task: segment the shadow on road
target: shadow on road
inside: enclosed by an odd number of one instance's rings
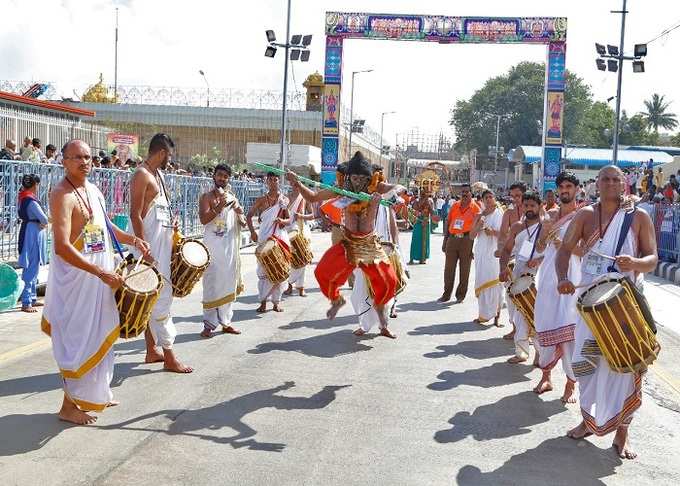
[[[469,436],[478,441],[483,441],[506,438],[530,433],[532,426],[549,421],[550,417],[567,410],[560,400],[545,401],[531,391],[527,391],[511,396],[505,397],[494,403],[477,407],[473,413],[465,412],[460,412],[450,419],[451,429],[435,432],[434,439],[440,443],[453,443],[464,439]]]
[[[350,324],[356,324],[358,320],[357,316],[352,315],[350,316],[337,317],[332,320],[326,318],[317,320],[301,321],[293,322],[279,327],[279,329],[286,330],[291,330],[303,328],[322,330],[331,329],[337,327],[343,327]]]
[[[292,397],[277,395],[277,393],[293,388],[296,383],[289,381],[279,386],[246,394],[213,406],[192,410],[179,409],[161,410],[119,423],[98,428],[120,430],[134,430],[165,433],[172,436],[179,435],[198,438],[221,444],[227,444],[236,449],[246,447],[252,450],[275,452],[281,452],[287,444],[259,442],[254,438],[258,432],[243,421],[247,415],[266,408],[272,408],[280,410],[312,410],[324,408],[336,399],[336,392],[352,385],[326,386],[320,391],[309,397]],[[135,427],[130,425],[162,416],[170,420],[167,430],[149,427]],[[218,431],[224,428],[232,429],[237,434],[228,436],[202,433],[203,430]]]
[[[428,302],[412,302],[397,304],[397,309],[399,312],[418,311],[422,312],[429,311],[440,311],[448,309],[448,307],[454,304],[453,302],[442,303],[435,300]]]
[[[435,324],[437,325],[424,326],[418,327],[407,333],[410,335],[416,336],[427,335],[452,335],[461,334],[465,332],[483,331],[489,329],[489,326],[483,326],[470,322],[455,322],[457,323]]]
[[[556,437],[545,441],[535,448],[513,456],[498,469],[483,474],[477,466],[466,465],[458,473],[454,484],[466,486],[495,486],[505,484],[520,484],[524,486],[549,484],[557,486],[568,485],[601,485],[606,484],[599,479],[615,474],[615,469],[623,463],[611,449],[601,449],[586,441],[577,442],[566,437]],[[546,482],[546,475],[550,475],[550,480]]]
[[[490,388],[509,384],[532,381],[526,375],[533,370],[533,366],[525,365],[513,365],[503,362],[476,369],[469,369],[462,372],[445,371],[436,376],[439,381],[429,384],[426,388],[436,391],[447,391],[462,385],[475,386],[485,388]]]
[[[424,357],[436,359],[443,358],[454,355],[461,355],[473,359],[481,360],[486,359],[504,357],[514,354],[514,350],[512,341],[508,341],[499,337],[485,340],[466,341],[457,343],[454,345],[442,345],[435,348],[439,351],[423,354]]]
[[[261,354],[274,351],[295,352],[301,353],[308,356],[324,358],[333,358],[344,355],[371,350],[373,348],[361,343],[362,340],[371,339],[376,336],[365,336],[361,338],[354,336],[350,330],[341,330],[332,333],[320,335],[302,339],[282,342],[272,342],[259,344],[253,349],[247,351],[251,354]]]
[[[36,414],[13,414],[0,417],[0,453],[0,457],[26,453],[42,448],[46,444],[64,430],[75,426],[58,420],[56,413],[49,414],[38,413]],[[54,404],[57,409],[59,404]]]

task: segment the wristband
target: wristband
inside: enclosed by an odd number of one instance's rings
[[[558,280],[558,285],[559,285],[565,282],[571,283],[568,277],[564,276]]]

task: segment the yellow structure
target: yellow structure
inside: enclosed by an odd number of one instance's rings
[[[323,76],[317,71],[316,72],[308,76],[303,85],[306,89],[306,111],[322,111],[322,97],[324,86]]]
[[[104,74],[100,73],[98,82],[88,88],[81,98],[83,102],[102,103],[116,103],[117,101],[114,96],[109,96],[108,92],[108,88],[104,84],[103,79],[103,75]]]

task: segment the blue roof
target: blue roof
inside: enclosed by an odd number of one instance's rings
[[[587,165],[591,167],[601,167],[612,163],[612,149],[562,147],[562,158],[567,160],[573,164],[580,164]],[[632,149],[619,150],[618,155],[618,165],[622,167],[636,166],[643,162],[648,162],[650,158],[654,160],[655,166],[673,161],[673,157],[666,152],[661,151],[641,150],[636,150]],[[523,162],[532,164],[540,162],[542,158],[542,148],[539,146],[521,146],[508,152],[508,159],[517,162]]]
[[[656,151],[665,152],[673,156],[680,156],[680,147],[662,146],[631,146],[624,149],[628,150],[651,151]]]

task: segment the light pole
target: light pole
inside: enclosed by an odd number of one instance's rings
[[[627,0],[623,0],[623,4],[621,14],[622,14],[621,25],[621,31],[619,49],[619,63],[616,100],[615,128],[613,144],[613,152],[612,161],[613,165],[617,165],[618,159],[618,152],[619,130],[620,121],[621,99],[622,80],[623,68],[622,70],[625,33],[626,8]]]
[[[353,113],[354,91],[354,83],[356,74],[363,73],[368,73],[373,71],[371,68],[366,70],[354,71],[352,73],[351,88],[350,111],[350,121],[349,126],[350,130],[349,137],[349,152],[350,158],[352,155],[352,144],[353,122]]]
[[[383,159],[383,135],[384,119],[385,115],[392,114],[396,113],[396,111],[390,111],[388,112],[382,112],[381,115],[380,136],[380,164],[382,167]]]
[[[203,78],[206,84],[207,88],[207,96],[206,107],[208,107],[210,106],[209,101],[210,103],[210,87],[204,72],[203,70],[199,70],[199,73]]]
[[[117,98],[118,76],[118,16],[119,10],[116,6],[116,18],[115,33],[114,68],[114,99],[116,103],[118,102]]]
[[[498,158],[500,150],[499,144],[500,128],[500,123],[502,118],[513,116],[510,114],[488,114],[497,118],[496,129],[496,138],[494,154],[494,173],[498,168]],[[491,147],[489,147],[489,152],[491,151]]]

